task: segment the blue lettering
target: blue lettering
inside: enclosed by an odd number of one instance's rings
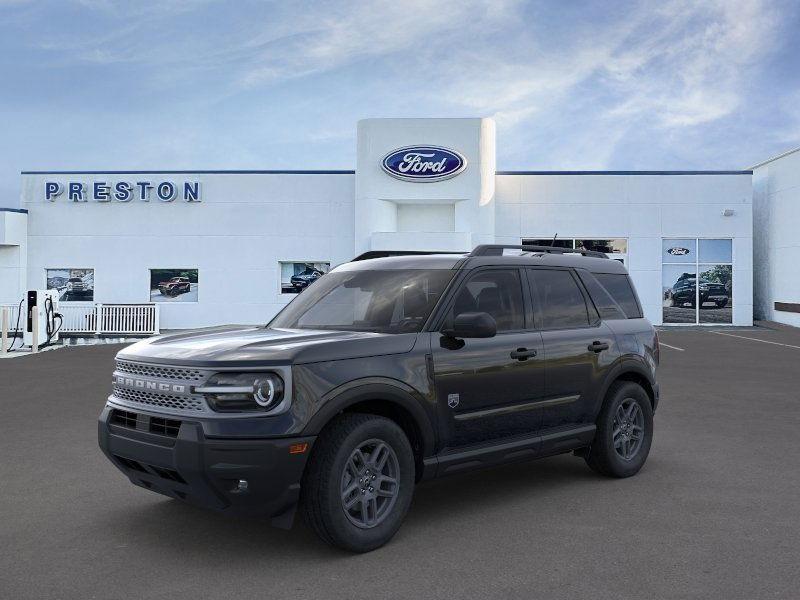
[[[61,183],[55,182],[45,182],[45,199],[47,200],[54,201],[57,196],[63,192],[63,187]]]
[[[110,187],[104,182],[94,182],[93,187],[93,197],[95,201],[104,202],[108,202],[111,200],[110,195]]]
[[[77,182],[70,182],[68,189],[68,199],[77,202],[85,202],[86,200],[84,197],[84,191],[85,187],[83,183]]]
[[[184,200],[191,202],[200,201],[200,182],[184,182]]]
[[[118,182],[115,186],[115,191],[114,195],[115,199],[121,202],[128,202],[132,200],[133,196],[133,190],[130,184],[126,182]]]
[[[174,200],[176,193],[176,189],[175,185],[170,182],[161,182],[158,186],[157,190],[157,194],[160,200],[167,202]]]
[[[137,182],[136,185],[138,186],[140,191],[139,196],[142,201],[149,201],[149,190],[153,187],[151,183],[145,181],[143,182]]]

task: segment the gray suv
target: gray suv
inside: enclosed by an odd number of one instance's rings
[[[659,393],[656,372],[660,354],[656,331],[646,319],[624,266],[596,252],[543,247],[487,245],[465,254],[364,255],[325,274],[283,309],[268,325],[227,327],[169,334],[139,342],[118,353],[112,391],[99,420],[99,445],[107,456],[135,485],[194,504],[231,513],[268,517],[277,526],[290,527],[298,505],[313,530],[325,541],[350,551],[365,552],[385,544],[398,530],[410,506],[416,482],[481,467],[572,452],[599,474],[620,478],[637,474],[649,454]]]

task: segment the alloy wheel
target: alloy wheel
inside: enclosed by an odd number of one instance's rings
[[[644,436],[644,415],[637,401],[631,398],[626,398],[620,404],[615,414],[613,425],[613,440],[615,451],[622,459],[629,461],[633,459],[642,447]]]
[[[342,507],[349,521],[360,528],[367,529],[377,526],[390,514],[398,498],[400,474],[399,461],[393,449],[384,441],[377,439],[370,439],[360,444],[351,454],[346,463],[341,480],[340,494]]]

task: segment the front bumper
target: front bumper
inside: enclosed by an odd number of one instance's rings
[[[203,507],[239,515],[270,517],[277,526],[291,526],[295,506],[299,498],[301,477],[315,437],[241,439],[205,437],[201,423],[176,417],[165,421],[164,414],[124,411],[129,416],[124,425],[119,422],[118,415],[112,421],[114,406],[106,405],[99,418],[98,429],[99,446],[104,453],[135,485]],[[307,445],[302,453],[298,451],[303,444]],[[240,486],[240,480],[248,483]]]

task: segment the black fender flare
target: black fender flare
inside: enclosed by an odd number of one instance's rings
[[[300,434],[306,436],[318,435],[321,431],[337,414],[358,403],[366,401],[385,401],[396,405],[409,413],[414,421],[421,438],[423,457],[428,457],[434,454],[436,441],[433,424],[430,417],[423,407],[423,399],[420,393],[410,386],[396,379],[372,377],[353,381],[335,388],[323,396],[320,401],[320,408]]]
[[[631,373],[640,376],[645,379],[654,391],[656,387],[656,382],[653,374],[646,363],[642,359],[629,357],[621,359],[617,364],[612,367],[605,379],[598,397],[598,411],[604,402],[609,389],[614,382],[622,376]]]

